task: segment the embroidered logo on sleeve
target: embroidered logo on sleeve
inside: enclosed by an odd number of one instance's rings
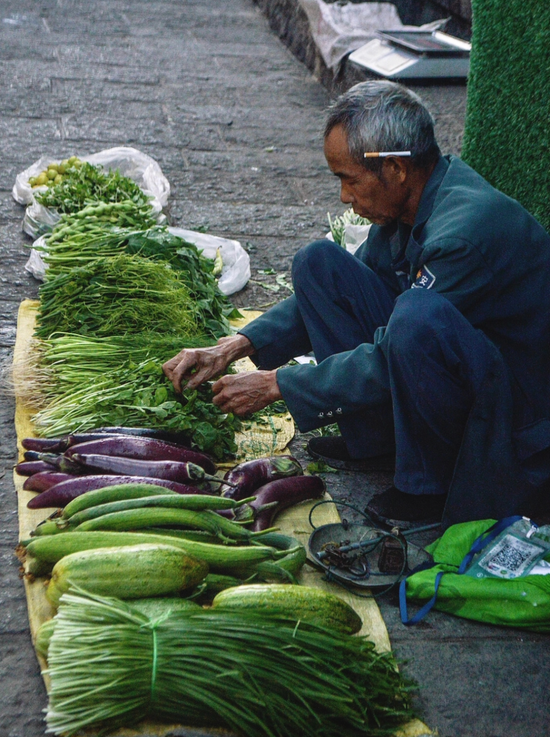
[[[430,289],[434,284],[436,280],[436,276],[424,265],[417,273],[415,282],[410,286],[413,288],[419,288]]]

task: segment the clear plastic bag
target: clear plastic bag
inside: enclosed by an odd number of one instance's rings
[[[161,212],[167,203],[170,192],[170,185],[157,162],[151,157],[134,148],[121,146],[105,150],[86,156],[79,156],[80,159],[94,165],[100,165],[109,171],[118,169],[121,174],[134,180],[146,194],[151,197],[151,204],[161,223],[165,219]],[[14,199],[20,204],[28,206],[23,221],[23,230],[32,237],[36,238],[51,229],[60,218],[58,213],[39,204],[35,198],[35,193],[42,191],[46,188],[33,189],[29,184],[29,178],[37,175],[57,160],[49,156],[43,156],[17,176],[12,192]]]
[[[218,281],[218,286],[221,292],[227,296],[241,290],[249,280],[251,275],[249,256],[238,241],[180,228],[171,228],[167,229],[174,235],[178,236],[195,245],[200,249],[205,257],[215,259],[219,247],[223,265],[221,275]]]

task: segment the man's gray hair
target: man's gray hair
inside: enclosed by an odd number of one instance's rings
[[[336,126],[342,126],[347,135],[350,153],[353,159],[367,169],[379,174],[382,169],[383,159],[365,159],[364,152],[412,151],[411,161],[416,167],[427,168],[435,162],[441,153],[435,139],[433,118],[418,95],[401,85],[390,81],[382,80],[359,83],[340,96],[329,108],[324,134],[326,138]]]

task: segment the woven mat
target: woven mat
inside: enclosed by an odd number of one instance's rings
[[[391,649],[387,630],[375,600],[355,597],[337,585],[326,582],[320,572],[306,565],[299,576],[299,582],[306,585],[319,587],[336,594],[349,603],[363,619],[363,625],[360,634],[369,636],[379,651],[387,651]],[[117,737],[167,737],[177,729],[178,737],[213,737],[230,734],[222,730],[187,729],[181,725],[171,725],[143,722],[135,727],[120,729],[111,734]],[[276,523],[282,533],[293,536],[306,546],[312,530],[308,520],[310,510],[315,502],[304,502],[281,513],[276,519]],[[53,616],[54,612],[45,595],[44,579],[39,579],[32,583],[25,580],[30,629],[33,642],[40,624]],[[14,365],[22,362],[28,353],[34,329],[37,301],[26,300],[20,304],[14,353]],[[20,539],[28,539],[31,530],[50,514],[52,510],[28,510],[27,503],[36,494],[22,489],[25,478],[14,473],[14,484],[17,491]],[[23,457],[22,439],[36,435],[31,421],[32,411],[16,396],[15,422],[20,461]],[[276,444],[267,453],[282,452],[294,433],[294,424],[283,416],[272,418],[281,429],[276,435]],[[424,737],[433,733],[421,722],[415,719],[397,733],[395,737]],[[317,526],[340,521],[333,505],[322,505],[315,511],[314,522]],[[274,432],[270,426],[267,430],[261,428],[255,431],[260,439],[267,432],[272,439]],[[91,737],[96,733],[87,729],[83,734]],[[45,669],[45,662],[39,657],[40,666]],[[254,368],[249,360],[250,366],[244,364],[243,369]],[[241,443],[241,447],[246,448],[246,436]],[[258,313],[252,313],[247,319],[253,319]],[[45,682],[48,689],[48,678],[44,677]]]

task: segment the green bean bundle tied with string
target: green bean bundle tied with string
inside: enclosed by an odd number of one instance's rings
[[[396,669],[391,653],[376,653],[374,644],[365,638],[346,635],[312,625],[285,620],[254,612],[235,613],[209,610],[166,611],[150,618],[122,601],[78,592],[63,595],[48,649],[48,674],[52,682],[47,716],[48,732],[70,734],[89,726],[109,729],[149,718],[195,726],[228,728],[245,737],[378,737],[391,734],[411,717],[410,686]]]
[[[45,281],[40,290],[40,304],[35,335],[41,338],[48,338],[55,333],[75,333],[99,337],[151,330],[179,336],[182,341],[188,336],[196,335],[198,331],[194,304],[190,297],[188,289],[176,272],[166,263],[159,263],[137,256],[121,255],[110,258],[96,259],[84,267],[76,268]]]

